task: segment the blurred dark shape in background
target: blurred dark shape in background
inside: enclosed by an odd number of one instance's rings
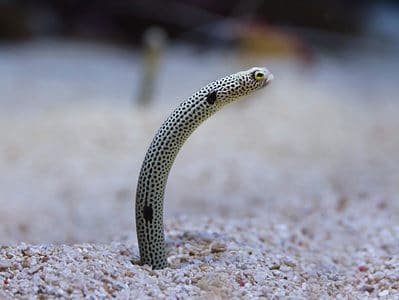
[[[145,106],[149,105],[152,100],[155,89],[155,85],[157,81],[157,76],[159,68],[161,57],[163,56],[167,43],[167,37],[165,32],[162,28],[158,27],[150,27],[143,33],[142,50],[142,69],[139,73],[141,77],[138,92],[137,100],[140,105]]]
[[[94,1],[62,0],[36,0],[6,1],[2,0],[0,4],[0,40],[21,40],[42,37],[70,37],[84,39],[102,40],[121,43],[136,44],[140,42],[143,32],[151,26],[157,26],[164,29],[172,39],[188,40],[200,46],[211,43],[224,45],[228,45],[233,42],[237,42],[237,24],[254,23],[259,27],[275,26],[284,27],[288,31],[300,31],[308,34],[301,34],[313,43],[327,43],[328,39],[318,39],[317,30],[326,31],[348,35],[361,34],[368,17],[367,13],[371,6],[382,1],[342,0],[327,0],[323,1],[311,0],[298,1],[294,0],[271,1],[249,0],[223,1],[199,0],[176,0],[172,1],[150,0],[136,0],[132,1],[122,0],[111,1],[103,0]],[[398,0],[389,2],[399,4]]]

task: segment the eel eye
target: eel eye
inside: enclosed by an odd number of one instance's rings
[[[265,75],[265,73],[261,71],[256,71],[255,70],[254,75],[255,80],[263,80]]]

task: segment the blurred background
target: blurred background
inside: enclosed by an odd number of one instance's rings
[[[173,219],[178,216],[233,218],[267,218],[272,223],[289,222],[331,212],[358,217],[362,214],[372,218],[371,211],[382,210],[383,222],[393,223],[398,212],[399,172],[399,1],[288,0],[278,1],[243,0],[217,1],[203,0],[127,1],[0,0],[0,243],[30,242],[43,243],[107,242],[124,236],[134,239],[134,198],[136,181],[143,157],[155,131],[178,103],[209,82],[228,74],[257,65],[267,67],[274,73],[275,81],[264,90],[225,109],[202,125],[182,149],[172,170],[166,193],[166,226],[173,226]]]

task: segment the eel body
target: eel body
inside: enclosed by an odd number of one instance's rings
[[[265,68],[256,67],[248,70],[239,72],[210,83],[199,90],[179,105],[161,126],[149,146],[142,165],[137,185],[135,210],[136,214],[136,227],[141,263],[150,265],[154,269],[161,269],[167,267],[163,222],[163,212],[164,192],[170,170],[179,150],[190,135],[201,123],[225,105],[239,98],[264,87],[273,79],[273,75]]]

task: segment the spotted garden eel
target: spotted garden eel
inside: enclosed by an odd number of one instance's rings
[[[163,225],[163,201],[165,188],[170,170],[179,150],[193,131],[204,121],[225,105],[241,97],[249,94],[264,87],[274,78],[267,68],[254,67],[248,70],[239,72],[210,83],[181,103],[167,119],[160,128],[153,139],[144,158],[139,177],[136,194],[136,227],[141,263],[150,265],[154,269],[164,269],[167,265]]]

